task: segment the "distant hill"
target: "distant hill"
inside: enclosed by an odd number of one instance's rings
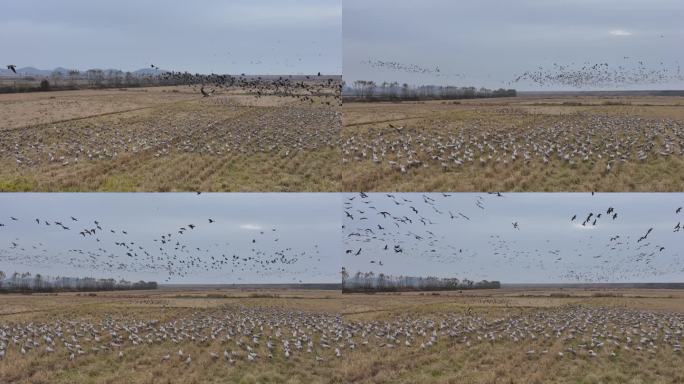
[[[9,76],[49,76],[52,72],[52,70],[42,70],[32,67],[27,67],[17,68],[17,74],[15,74],[10,70],[4,67],[0,71],[0,75]]]
[[[3,66],[0,70],[0,76],[25,76],[48,77],[55,71],[63,75],[67,76],[70,70],[61,66],[54,69],[40,69],[33,67],[25,67],[17,68],[17,74]],[[135,75],[141,76],[154,75],[159,75],[169,71],[151,68],[142,68],[131,72]],[[125,73],[127,71],[121,71],[117,69],[106,69],[102,71],[106,74],[109,74],[113,72],[121,72]],[[81,74],[85,74],[88,70],[79,70]]]

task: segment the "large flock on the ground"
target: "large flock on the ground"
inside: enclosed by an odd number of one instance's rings
[[[210,99],[201,105],[206,105],[210,112],[203,113],[198,110],[178,108],[170,111],[162,107],[150,119],[118,118],[89,119],[52,123],[18,129],[4,130],[0,142],[0,157],[20,166],[31,166],[48,164],[66,166],[84,162],[113,159],[132,154],[146,154],[156,157],[163,157],[175,153],[222,157],[233,155],[250,156],[267,153],[274,156],[291,157],[301,153],[338,146],[341,121],[338,109],[340,80],[315,76],[296,81],[286,77],[271,79],[214,75],[206,76],[170,72],[165,74],[174,83],[188,83],[188,87],[199,88],[198,93]],[[257,99],[265,97],[287,99],[283,105],[248,108],[230,101],[235,90]]]
[[[416,169],[430,168],[434,171],[453,171],[468,167],[503,167],[515,165],[560,164],[571,166],[586,164],[599,164],[603,171],[608,172],[624,163],[637,163],[684,156],[684,124],[672,119],[652,119],[633,116],[607,116],[583,113],[559,116],[537,116],[532,123],[502,123],[479,117],[455,124],[438,121],[429,129],[411,124],[386,123],[379,127],[370,127],[366,130],[346,133],[342,143],[343,162],[361,162],[403,173]],[[534,118],[531,114],[501,110],[496,112],[499,118],[510,118],[515,121]]]
[[[58,319],[50,322],[10,323],[0,323],[0,359],[11,353],[29,355],[59,354],[70,360],[76,360],[89,355],[114,354],[121,359],[133,349],[145,346],[158,346],[162,352],[156,357],[161,364],[190,364],[195,360],[210,360],[226,364],[242,364],[276,358],[285,359],[303,356],[319,361],[340,357],[340,344],[344,338],[344,327],[340,316],[332,314],[310,313],[269,308],[227,307],[219,310],[205,311],[198,310],[179,315],[167,320],[126,318],[106,316],[100,320]],[[191,345],[195,349],[199,348],[202,354],[194,354],[186,349]]]
[[[143,346],[153,346],[159,364],[186,365],[201,361],[232,365],[247,364],[274,359],[307,359],[318,362],[343,358],[358,351],[385,353],[389,350],[442,351],[457,345],[467,351],[483,345],[503,345],[530,356],[553,355],[559,359],[590,358],[612,359],[640,356],[653,359],[664,353],[681,353],[684,327],[684,316],[680,313],[658,312],[621,308],[603,308],[579,306],[565,306],[552,309],[520,310],[510,309],[499,315],[484,315],[471,310],[425,316],[399,315],[380,320],[346,320],[341,315],[266,308],[230,307],[209,311],[197,310],[166,320],[125,318],[106,316],[99,320],[70,318],[58,318],[48,321],[14,322],[0,323],[0,361],[10,355],[43,356],[53,354],[69,360],[78,360],[90,355],[112,355],[122,359]]]

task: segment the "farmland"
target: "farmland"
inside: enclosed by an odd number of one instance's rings
[[[679,290],[623,288],[505,288],[501,290],[342,295],[337,291],[290,289],[222,289],[169,287],[153,291],[9,295],[0,295],[0,341],[5,355],[0,360],[0,378],[13,383],[198,383],[203,382],[270,383],[437,383],[456,382],[479,383],[591,383],[595,382],[666,383],[683,381],[681,344],[684,327],[684,294]]]
[[[202,97],[198,86],[175,86],[169,87],[129,88],[43,92],[0,95],[0,191],[331,191],[339,189],[339,148],[340,115],[336,103],[332,103],[334,92],[333,88],[303,100],[295,95],[285,96],[264,92],[260,95],[234,87],[221,88],[209,97]]]
[[[0,359],[0,380],[4,383],[251,383],[314,383],[343,382],[344,369],[341,358],[335,355],[337,330],[342,324],[336,299],[341,295],[334,291],[294,290],[190,290],[176,288],[142,292],[115,292],[91,294],[62,293],[54,295],[0,295],[0,342],[6,346],[4,357]]]
[[[680,191],[684,186],[684,99],[676,96],[669,97],[641,95],[627,96],[536,96],[482,100],[390,102],[345,102],[343,107],[342,156],[342,187],[347,191],[615,191]]]
[[[509,289],[499,290],[427,293],[356,295],[347,300],[345,319],[359,348],[349,356],[347,366],[350,381],[364,383],[509,383],[672,383],[684,380],[679,368],[684,357],[681,350],[684,312],[682,291],[630,289],[618,290],[552,289]]]

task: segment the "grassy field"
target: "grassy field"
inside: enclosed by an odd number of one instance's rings
[[[505,99],[387,103],[352,102],[343,104],[342,157],[342,186],[345,191],[649,191],[682,191],[684,184],[684,97],[596,97],[592,96],[543,98],[530,96]]]
[[[220,90],[212,97],[204,98],[192,87],[155,87],[148,88],[69,91],[0,95],[0,191],[326,191],[335,191],[340,189],[339,135],[341,120],[338,108],[326,104],[331,98],[317,96],[315,102],[304,102],[292,97],[264,96],[259,98],[233,90]]]
[[[656,290],[507,289],[487,291],[358,295],[343,295],[336,291],[286,290],[182,290],[174,288],[154,291],[77,294],[0,295],[0,345],[5,344],[6,355],[0,361],[0,381],[4,383],[405,383],[675,383],[684,380],[680,367],[684,356],[674,348],[681,344],[684,325],[684,291]],[[311,337],[309,346],[296,342]],[[287,342],[292,354],[284,355]]]

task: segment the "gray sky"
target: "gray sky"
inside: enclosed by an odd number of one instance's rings
[[[431,199],[427,204],[422,194],[397,193],[393,199],[383,194],[371,194],[365,199],[358,194],[345,194],[345,209],[354,218],[344,217],[345,248],[352,251],[343,257],[343,264],[350,273],[371,271],[395,275],[453,277],[461,278],[499,280],[505,283],[636,282],[684,282],[684,230],[673,232],[675,225],[684,221],[684,210],[676,215],[676,209],[684,205],[684,194],[676,193],[649,194],[633,193],[610,194],[510,193],[500,196],[485,194],[461,193],[445,196],[440,193],[425,194]],[[378,213],[383,211],[388,212],[394,217],[411,219],[404,223]],[[611,206],[618,215],[615,219],[605,213]],[[591,211],[595,214],[586,226],[581,225]],[[652,227],[652,231],[645,240],[637,241]],[[394,252],[395,244],[404,250],[402,254]],[[593,226],[593,220],[599,212],[601,216]],[[512,227],[516,221],[519,229]],[[577,219],[570,221],[576,213]]]
[[[552,68],[553,64],[581,66],[584,62],[609,63],[611,69],[621,65],[629,71],[640,66],[637,61],[643,61],[646,68],[657,70],[667,68],[672,74],[679,63],[684,64],[684,22],[684,3],[680,0],[487,0],[468,2],[444,0],[426,0],[419,3],[409,0],[345,0],[343,12],[343,70],[345,80],[349,83],[355,80],[395,81],[413,84],[446,84],[484,86],[492,88],[503,87],[517,75],[537,67]],[[439,67],[441,76],[380,69],[360,63],[369,59],[413,64],[428,68]],[[683,89],[684,82],[677,80],[664,83],[622,86],[621,89]],[[529,82],[510,85],[520,90],[549,90]]]
[[[31,66],[43,69],[52,69],[59,66],[84,70],[90,68],[135,70],[155,64],[163,69],[207,73],[289,74],[310,73],[341,74],[341,0],[200,0],[196,1],[132,0],[105,1],[69,0],[51,1],[23,0],[3,2],[0,14],[0,56],[4,65],[15,64],[19,67]]]
[[[0,197],[0,242],[0,269],[10,274],[16,271],[79,277],[110,277],[164,282],[168,275],[167,260],[176,256],[174,270],[188,273],[172,276],[171,283],[289,283],[338,282],[341,258],[340,233],[341,220],[339,216],[341,200],[339,194],[236,193],[214,194],[174,193],[149,194],[145,193],[49,193],[45,194],[23,193],[17,194],[3,193]],[[269,266],[285,269],[267,272],[257,263],[274,259],[279,260]],[[206,271],[205,267],[214,260],[223,260],[224,254],[228,261]],[[241,258],[254,258],[234,265],[232,259],[234,255]],[[95,229],[95,235],[80,235],[80,230]],[[163,245],[161,236],[170,234],[172,239]],[[184,267],[181,260],[188,264],[193,257],[196,266]],[[71,229],[64,230],[54,221],[58,221]],[[177,233],[181,227],[187,228],[182,235]],[[114,243],[125,243],[131,250]],[[102,230],[96,228],[96,219]],[[127,252],[139,254],[130,257]],[[191,230],[189,224],[197,225]]]

